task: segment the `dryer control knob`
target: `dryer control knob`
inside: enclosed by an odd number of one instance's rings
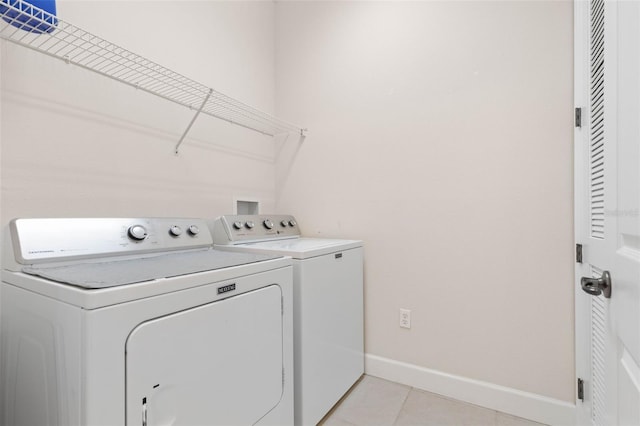
[[[254,228],[255,224],[253,221],[247,221],[245,224],[246,228],[250,229]]]
[[[288,222],[286,220],[282,220],[280,223],[280,224],[282,227],[286,227],[288,226]]]
[[[200,232],[199,228],[195,225],[192,225],[188,227],[188,232],[191,236],[195,236],[196,235]]]
[[[291,227],[295,227],[297,224],[297,223],[294,219],[290,219],[292,220],[289,220],[289,224]]]
[[[181,230],[183,229],[176,225],[172,226],[171,226],[169,230],[170,235],[176,237],[181,235],[183,231]]]
[[[141,241],[145,239],[148,235],[147,231],[145,227],[141,225],[134,225],[128,228],[128,236],[132,239],[137,241]]]
[[[238,230],[242,229],[243,225],[243,222],[239,221],[235,221],[233,224],[233,227],[237,230]]]
[[[274,223],[269,219],[267,219],[263,221],[263,223],[264,227],[270,230],[271,229],[274,227]]]

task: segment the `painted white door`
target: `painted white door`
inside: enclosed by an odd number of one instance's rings
[[[576,239],[583,247],[583,258],[576,268],[576,369],[578,378],[584,380],[584,399],[577,398],[577,425],[640,425],[640,1],[575,1],[576,55],[576,107],[583,107],[582,127],[576,129],[575,147],[576,201]],[[609,271],[611,279],[611,295],[590,295],[582,289],[582,283],[593,291],[597,282],[585,279],[602,277],[603,271]]]

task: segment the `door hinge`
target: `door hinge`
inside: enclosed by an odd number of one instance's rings
[[[583,252],[582,244],[576,244],[576,263],[582,263],[582,250]]]
[[[579,400],[584,401],[584,383],[583,379],[579,378],[577,380],[577,395]]]
[[[575,127],[577,128],[581,128],[582,120],[582,108],[576,107],[575,110]]]

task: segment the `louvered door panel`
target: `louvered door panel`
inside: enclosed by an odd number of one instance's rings
[[[605,7],[604,0],[591,0],[590,5],[590,105],[589,137],[590,199],[590,234],[592,238],[605,239],[605,156],[606,152],[605,139],[605,20]],[[605,426],[607,417],[607,383],[606,376],[607,348],[606,330],[607,306],[603,297],[591,297],[591,306],[591,419],[594,426]],[[591,272],[592,277],[600,277],[603,271],[592,265]]]
[[[591,426],[640,425],[640,313],[640,259],[637,255],[640,244],[640,221],[637,213],[640,209],[640,128],[638,124],[640,107],[640,1],[591,0],[573,2],[575,15],[575,104],[584,108],[584,125],[575,130],[576,224],[576,240],[583,245],[583,259],[576,267],[575,300],[576,372],[584,391],[579,392],[575,407],[577,425]],[[611,293],[597,295],[583,291],[583,279],[602,277],[603,269],[609,273]]]
[[[590,93],[590,216],[591,237],[604,239],[604,200],[605,196],[604,181],[605,167],[604,163],[605,155],[605,112],[604,107],[605,81],[604,50],[605,46],[604,39],[604,0],[593,0],[591,4],[591,29],[590,72],[591,76]]]

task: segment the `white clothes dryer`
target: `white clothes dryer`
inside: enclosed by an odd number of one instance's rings
[[[364,373],[363,317],[363,242],[357,240],[302,238],[295,217],[288,215],[229,215],[220,217],[211,224],[215,248],[258,254],[275,254],[293,257],[294,285],[294,327],[295,425],[316,425]]]
[[[293,425],[292,261],[286,257],[223,252],[212,248],[212,239],[206,223],[198,219],[119,218],[115,219],[82,219],[20,219],[10,222],[2,274],[2,332],[0,376],[0,421],[5,425],[174,425]]]

